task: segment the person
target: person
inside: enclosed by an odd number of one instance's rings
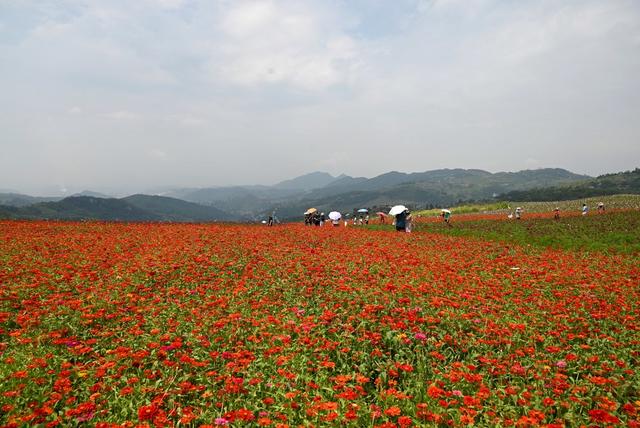
[[[554,210],[554,218],[555,220],[559,220],[560,218],[560,208],[558,207],[557,206]]]
[[[586,203],[583,203],[582,210],[582,215],[585,216],[588,214],[588,207]]]
[[[599,202],[598,207],[598,213],[604,213],[605,211],[604,203],[603,202]]]
[[[407,209],[407,213],[405,221],[406,223],[405,230],[407,233],[411,233],[412,229],[413,219],[412,215]]]
[[[364,219],[364,224],[367,225],[369,224],[369,215],[367,214]]]
[[[313,224],[316,226],[320,226],[321,217],[319,213],[317,211],[313,216]]]
[[[401,232],[399,231],[405,232],[406,230],[406,223],[408,211],[409,210],[405,210],[395,216],[395,223],[396,231]]]
[[[268,217],[268,221],[267,225],[269,226],[273,226],[274,218],[273,220],[273,215],[271,215]]]
[[[521,219],[522,209],[521,207],[517,207],[515,211],[515,216],[516,220],[520,220]]]
[[[447,225],[448,227],[452,227],[450,223],[450,220],[451,212],[448,210],[442,212],[442,216],[444,221]]]
[[[378,212],[380,220],[380,224],[385,224],[385,214],[381,212],[379,214]]]
[[[320,216],[320,226],[323,226],[326,220],[326,217],[324,212],[322,212]]]

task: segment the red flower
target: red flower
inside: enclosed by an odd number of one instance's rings
[[[149,421],[153,420],[160,410],[158,406],[154,403],[150,404],[151,405],[141,406],[138,410],[138,419],[141,421]]]
[[[607,411],[599,409],[593,409],[588,412],[590,417],[593,422],[612,424],[616,424],[620,422],[619,418],[616,417],[608,413]]]

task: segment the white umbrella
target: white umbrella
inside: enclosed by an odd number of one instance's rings
[[[403,212],[408,209],[403,205],[396,205],[391,208],[388,215],[395,216]]]
[[[441,211],[445,213],[449,213],[450,215],[451,211],[447,209],[442,209]]]
[[[341,213],[340,213],[336,211],[331,211],[333,212],[330,212],[328,216],[329,216],[330,219],[336,221],[340,220],[342,216]]]
[[[368,209],[362,208],[363,209],[358,209],[357,212],[360,213],[368,213]]]

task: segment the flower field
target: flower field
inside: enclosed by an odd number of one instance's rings
[[[640,426],[640,265],[636,254],[604,254],[548,249],[425,232],[408,234],[349,227],[210,225],[27,222],[0,221],[0,426],[309,426],[398,427],[423,426]]]

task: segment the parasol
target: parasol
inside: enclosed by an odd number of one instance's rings
[[[407,210],[407,208],[403,205],[396,205],[391,208],[388,215],[395,216]]]

